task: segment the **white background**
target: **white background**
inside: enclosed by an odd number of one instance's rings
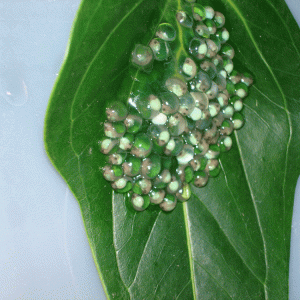
[[[76,0],[44,0],[34,1],[0,0],[0,299],[49,299],[65,299],[96,300],[105,298],[86,237],[78,205],[63,180],[54,169],[46,156],[43,144],[43,129],[45,112],[53,85],[63,59],[71,26],[80,1]],[[299,255],[300,241],[300,220],[300,205],[300,199],[297,199],[295,212],[299,215],[293,221],[293,242],[291,270],[291,299],[300,299],[299,285],[300,277],[300,259]],[[297,11],[298,23],[300,19],[300,6],[298,0],[288,0]],[[297,193],[300,194],[300,185]]]

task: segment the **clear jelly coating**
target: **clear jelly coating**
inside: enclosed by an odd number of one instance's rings
[[[166,212],[172,211],[179,202],[185,202],[191,200],[194,189],[203,188],[222,171],[218,160],[236,144],[232,133],[244,126],[243,105],[254,79],[249,73],[242,73],[234,68],[235,50],[228,42],[230,35],[225,26],[225,16],[211,7],[199,4],[194,0],[184,0],[182,7],[174,15],[173,21],[177,24],[165,22],[158,25],[147,45],[137,44],[131,54],[131,64],[146,76],[156,68],[160,68],[158,79],[153,82],[153,78],[135,94],[135,100],[126,102],[112,101],[105,110],[107,119],[103,124],[104,136],[98,141],[99,149],[105,156],[105,166],[101,168],[104,177],[116,192],[126,194],[133,208],[137,211],[143,211],[150,207],[156,206]],[[168,69],[168,75],[163,73],[164,69]],[[178,53],[178,41],[181,47]]]

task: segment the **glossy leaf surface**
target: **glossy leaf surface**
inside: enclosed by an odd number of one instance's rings
[[[169,22],[177,26],[174,15],[181,5],[179,0],[147,1],[101,1],[83,0],[76,19],[65,60],[51,96],[45,124],[45,145],[51,161],[66,181],[78,200],[95,262],[108,297],[120,299],[288,299],[288,272],[291,225],[294,191],[299,173],[300,99],[299,95],[300,47],[300,31],[283,0],[255,0],[251,1],[225,0],[202,2],[215,8],[226,16],[226,27],[230,33],[230,42],[236,50],[235,64],[248,70],[255,76],[255,82],[246,101],[243,113],[247,119],[243,129],[235,133],[233,148],[221,157],[222,172],[217,178],[210,180],[207,186],[201,189],[193,188],[193,198],[184,204],[179,203],[173,212],[165,213],[153,208],[140,213],[134,211],[123,196],[113,193],[110,184],[103,179],[101,169],[104,165],[104,156],[100,153],[98,142],[103,133],[106,105],[115,99],[127,100],[137,81],[145,84],[147,77],[140,72],[133,73],[129,63],[130,53],[136,43],[147,44],[154,37],[156,26],[162,22]],[[184,36],[180,33],[176,53],[180,52]]]

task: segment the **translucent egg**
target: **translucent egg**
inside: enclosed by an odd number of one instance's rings
[[[155,95],[151,94],[145,97],[142,96],[137,99],[136,105],[139,112],[144,119],[151,119],[158,115],[160,111],[161,107],[161,100]]]
[[[193,24],[193,20],[191,16],[189,16],[189,14],[187,12],[183,11],[178,11],[176,15],[176,18],[177,20],[183,27],[192,28]]]
[[[202,113],[201,118],[195,122],[195,127],[200,130],[203,130],[210,127],[212,123],[212,119],[210,114],[208,110],[204,110]]]
[[[181,165],[176,169],[176,173],[179,177],[182,183],[187,182],[187,183],[191,182],[193,178],[194,172],[193,168],[189,165]]]
[[[197,73],[197,68],[196,64],[190,57],[186,58],[182,64],[181,69],[182,74],[189,80],[193,78],[194,78]]]
[[[233,58],[235,54],[234,48],[230,45],[226,43],[221,47],[221,52],[222,54],[230,59],[234,59]]]
[[[234,84],[236,84],[240,82],[241,80],[241,74],[240,74],[235,70],[233,70],[230,75],[229,78],[233,83]]]
[[[225,22],[225,16],[221,13],[216,11],[213,19],[218,29],[219,28],[220,28],[224,26]]]
[[[245,98],[248,94],[248,87],[245,83],[241,82],[235,85],[235,95],[236,95],[241,98]]]
[[[179,98],[173,93],[163,93],[159,95],[160,99],[161,99],[162,107],[161,109],[163,114],[168,115],[173,114],[177,112],[179,108]]]
[[[167,193],[172,194],[176,194],[179,189],[181,188],[182,184],[181,180],[176,176],[173,175],[171,178],[171,181],[167,184],[166,191]]]
[[[213,123],[215,123],[217,127],[220,127],[222,123],[224,120],[224,116],[222,112],[219,112],[219,114],[213,118]]]
[[[108,158],[108,162],[114,165],[121,165],[124,161],[126,157],[126,153],[112,153],[114,154],[110,154]]]
[[[193,130],[189,132],[185,135],[186,141],[188,143],[195,146],[196,145],[199,143],[202,137],[202,135],[200,131],[196,129]]]
[[[201,69],[207,73],[211,80],[213,80],[217,74],[216,66],[210,61],[209,60],[205,60],[203,61],[202,61],[200,65]]]
[[[158,38],[155,38],[150,41],[149,45],[152,50],[155,59],[159,61],[167,60],[169,58],[170,54],[170,47],[168,43],[168,42]]]
[[[206,91],[206,94],[209,100],[215,99],[218,95],[219,89],[217,84],[213,81],[212,82],[210,89]]]
[[[148,195],[142,195],[136,194],[134,193],[131,198],[131,202],[133,207],[136,211],[143,211],[148,207],[150,203],[150,199]]]
[[[170,133],[167,126],[163,125],[159,125],[151,124],[148,129],[149,136],[153,139],[157,141],[157,143],[159,146],[163,146],[167,144],[170,138]]]
[[[133,65],[137,67],[145,70],[150,69],[152,68],[153,58],[153,53],[150,47],[139,44],[137,44],[134,49],[131,56],[131,61],[133,64]]]
[[[202,21],[206,19],[206,13],[205,8],[201,5],[197,3],[196,3],[192,5],[193,18],[197,21]]]
[[[220,105],[220,107],[224,107],[224,106],[228,105],[228,100],[229,98],[227,94],[220,92],[217,97],[217,99]]]
[[[178,136],[182,134],[185,130],[187,126],[187,124],[186,120],[180,113],[176,113],[176,114],[170,116],[168,120],[168,128],[171,136]]]
[[[177,202],[177,198],[174,195],[170,194],[166,194],[163,201],[159,204],[161,209],[164,211],[168,212],[173,210],[176,206]]]
[[[189,46],[189,50],[190,54],[194,56],[195,58],[199,59],[203,59],[205,56],[208,50],[207,43],[206,45],[205,39],[195,38],[193,38],[190,42]]]
[[[149,194],[150,200],[151,203],[156,204],[160,204],[163,200],[165,196],[165,191],[162,189],[157,189],[155,188],[151,190]]]
[[[213,8],[209,6],[205,6],[206,18],[210,19],[214,19],[213,18],[215,14],[215,12]]]
[[[174,41],[176,37],[176,31],[172,25],[168,23],[163,23],[159,25],[157,29],[156,36],[161,39],[167,41]]]
[[[217,30],[216,34],[216,38],[217,36],[222,44],[227,42],[228,41],[230,36],[228,30],[225,28],[221,28],[223,29]]]
[[[132,149],[131,150],[131,154],[132,154],[138,157],[143,158],[149,155],[152,149],[152,142],[148,135],[144,133],[138,133],[135,137],[135,138]]]
[[[104,130],[105,136],[109,137],[110,138],[117,138],[121,137],[125,134],[126,130],[126,128],[123,122],[112,122],[114,123],[109,122],[105,121],[107,122],[104,122]]]
[[[119,140],[117,139],[104,138],[100,143],[100,151],[104,154],[110,154],[116,152],[119,148]]]
[[[234,114],[232,118],[232,121],[234,129],[238,130],[239,129],[243,126],[245,122],[244,118],[242,114],[238,112],[234,113]]]
[[[191,92],[190,94],[193,98],[194,99],[195,107],[197,107],[202,110],[206,110],[208,107],[209,102],[208,97],[205,93],[201,92]]]
[[[218,74],[217,74],[214,80],[215,83],[217,84],[219,92],[220,91],[224,91],[226,88],[227,84],[226,77],[225,79],[222,75]]]
[[[209,149],[205,155],[205,158],[210,159],[217,159],[219,157],[220,153],[220,149],[218,145],[217,144],[213,144],[209,146]]]
[[[230,150],[232,146],[232,141],[231,137],[227,136],[221,136],[219,139],[218,144],[220,148],[221,153],[222,152],[225,152]]]
[[[114,181],[122,177],[123,175],[123,171],[121,166],[117,165],[106,165],[103,169],[103,177],[108,181]]]
[[[214,21],[210,19],[206,19],[204,22],[204,23],[207,27],[209,31],[210,35],[212,35],[216,33],[217,28]]]
[[[207,184],[208,180],[208,174],[206,172],[202,171],[199,171],[195,172],[194,176],[193,185],[199,188],[202,187],[203,187]]]
[[[169,141],[165,147],[164,153],[167,155],[177,156],[182,150],[184,145],[184,141],[183,141],[182,137],[172,137]]]
[[[210,36],[209,30],[207,26],[203,23],[201,22],[200,24],[199,22],[195,28],[195,32],[196,36],[200,37],[201,38],[209,38]]]
[[[216,56],[212,58],[212,61],[213,63],[216,67],[216,69],[218,73],[222,70],[223,70],[223,60],[222,55],[221,57],[218,53]]]
[[[188,164],[192,159],[194,155],[194,147],[191,145],[184,145],[182,150],[176,157],[179,164]]]
[[[214,137],[216,136],[217,132],[217,125],[216,127],[215,123],[212,123],[210,127],[204,130],[203,136],[203,140],[204,139],[208,141]]]
[[[159,189],[165,188],[167,185],[171,180],[171,174],[169,170],[168,169],[164,169],[159,175],[154,178],[153,183],[153,187]]]
[[[132,146],[134,139],[134,135],[131,133],[127,133],[122,137],[120,139],[119,148],[122,150],[127,151],[131,149],[132,147]]]
[[[213,58],[216,56],[219,50],[219,46],[220,42],[215,39],[216,40],[211,39],[207,39],[206,42],[208,50],[207,51],[206,55],[207,57],[212,59]]]
[[[145,158],[142,162],[141,171],[141,175],[145,177],[145,178],[152,179],[154,178],[160,173],[161,169],[161,159],[159,155],[155,154],[151,154],[148,158]]]
[[[227,73],[228,74],[230,74],[233,70],[233,66],[234,68],[232,60],[227,56],[224,56],[223,58],[224,68]]]
[[[221,125],[220,129],[220,133],[221,135],[225,135],[227,136],[231,134],[233,130],[234,129],[233,124],[230,120],[224,120]]]
[[[109,105],[106,109],[106,113],[108,121],[112,122],[121,121],[125,119],[128,113],[128,111],[126,107],[122,102],[117,101],[110,104]]]
[[[220,111],[221,107],[220,109],[220,104],[217,102],[210,102],[208,109],[211,116],[212,117],[213,117],[217,116]]]
[[[222,111],[224,118],[231,119],[235,111],[233,106],[229,104],[229,105],[226,106],[222,108]]]
[[[150,191],[152,187],[152,184],[150,179],[142,178],[136,178],[133,185],[132,190],[135,193],[140,195],[143,194],[149,194]]]
[[[219,175],[221,169],[219,163],[220,162],[216,159],[209,159],[207,162],[206,168],[205,171],[209,173],[207,174],[211,177],[215,177]]]
[[[125,120],[124,121],[125,127],[126,125],[127,132],[132,133],[136,133],[141,129],[143,122],[141,116],[140,116],[136,114],[128,114]]]
[[[179,107],[178,111],[181,115],[186,116],[191,113],[195,106],[195,101],[193,96],[188,92],[186,94],[180,97],[179,98]]]
[[[204,139],[202,138],[199,144],[197,145],[195,149],[195,153],[196,153],[203,156],[204,155],[206,154],[209,148],[209,146],[208,142]]]
[[[253,80],[252,76],[248,73],[244,73],[243,75],[242,73],[241,82],[247,85],[248,86],[252,85],[253,84]]]
[[[182,202],[184,202],[190,199],[192,192],[189,184],[185,182],[182,186],[181,189],[180,188],[176,194],[176,198]]]
[[[142,161],[138,157],[129,155],[129,156],[126,157],[125,161],[122,165],[123,170],[125,175],[128,176],[132,177],[136,176],[140,174],[140,172]]]
[[[132,188],[133,184],[132,181],[133,180],[129,177],[124,176],[114,181],[111,185],[114,190],[119,193],[125,193],[129,192]]]
[[[205,92],[210,89],[212,82],[211,78],[210,77],[207,73],[203,71],[199,71],[194,79],[190,82],[191,90],[194,91],[198,91]]]
[[[175,77],[171,77],[166,80],[165,85],[168,90],[173,93],[179,97],[185,94],[188,90],[186,82],[180,79]]]

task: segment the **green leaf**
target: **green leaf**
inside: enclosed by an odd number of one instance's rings
[[[139,72],[132,73],[129,61],[131,51],[136,43],[147,44],[153,37],[158,24],[167,21],[176,26],[174,15],[180,4],[180,0],[142,1],[127,0],[105,1],[83,0],[76,18],[64,62],[51,96],[45,123],[45,146],[52,163],[63,177],[78,200],[93,256],[108,298],[125,299],[288,299],[288,276],[291,224],[294,192],[297,178],[300,173],[299,139],[300,133],[300,99],[299,95],[300,59],[300,30],[283,0],[256,0],[250,1],[226,0],[204,1],[226,16],[226,27],[230,33],[230,42],[236,50],[235,65],[249,70],[255,76],[255,82],[246,101],[243,113],[246,119],[245,127],[234,134],[232,150],[220,157],[222,171],[218,177],[210,180],[205,188],[193,190],[193,197],[186,203],[178,205],[172,213],[165,213],[153,208],[140,212],[135,212],[121,195],[113,194],[110,184],[103,179],[101,169],[104,164],[104,156],[100,153],[98,142],[103,133],[103,124],[107,104],[117,99],[127,100],[137,81],[145,82],[145,76]],[[183,36],[181,34],[176,52],[182,51]]]

